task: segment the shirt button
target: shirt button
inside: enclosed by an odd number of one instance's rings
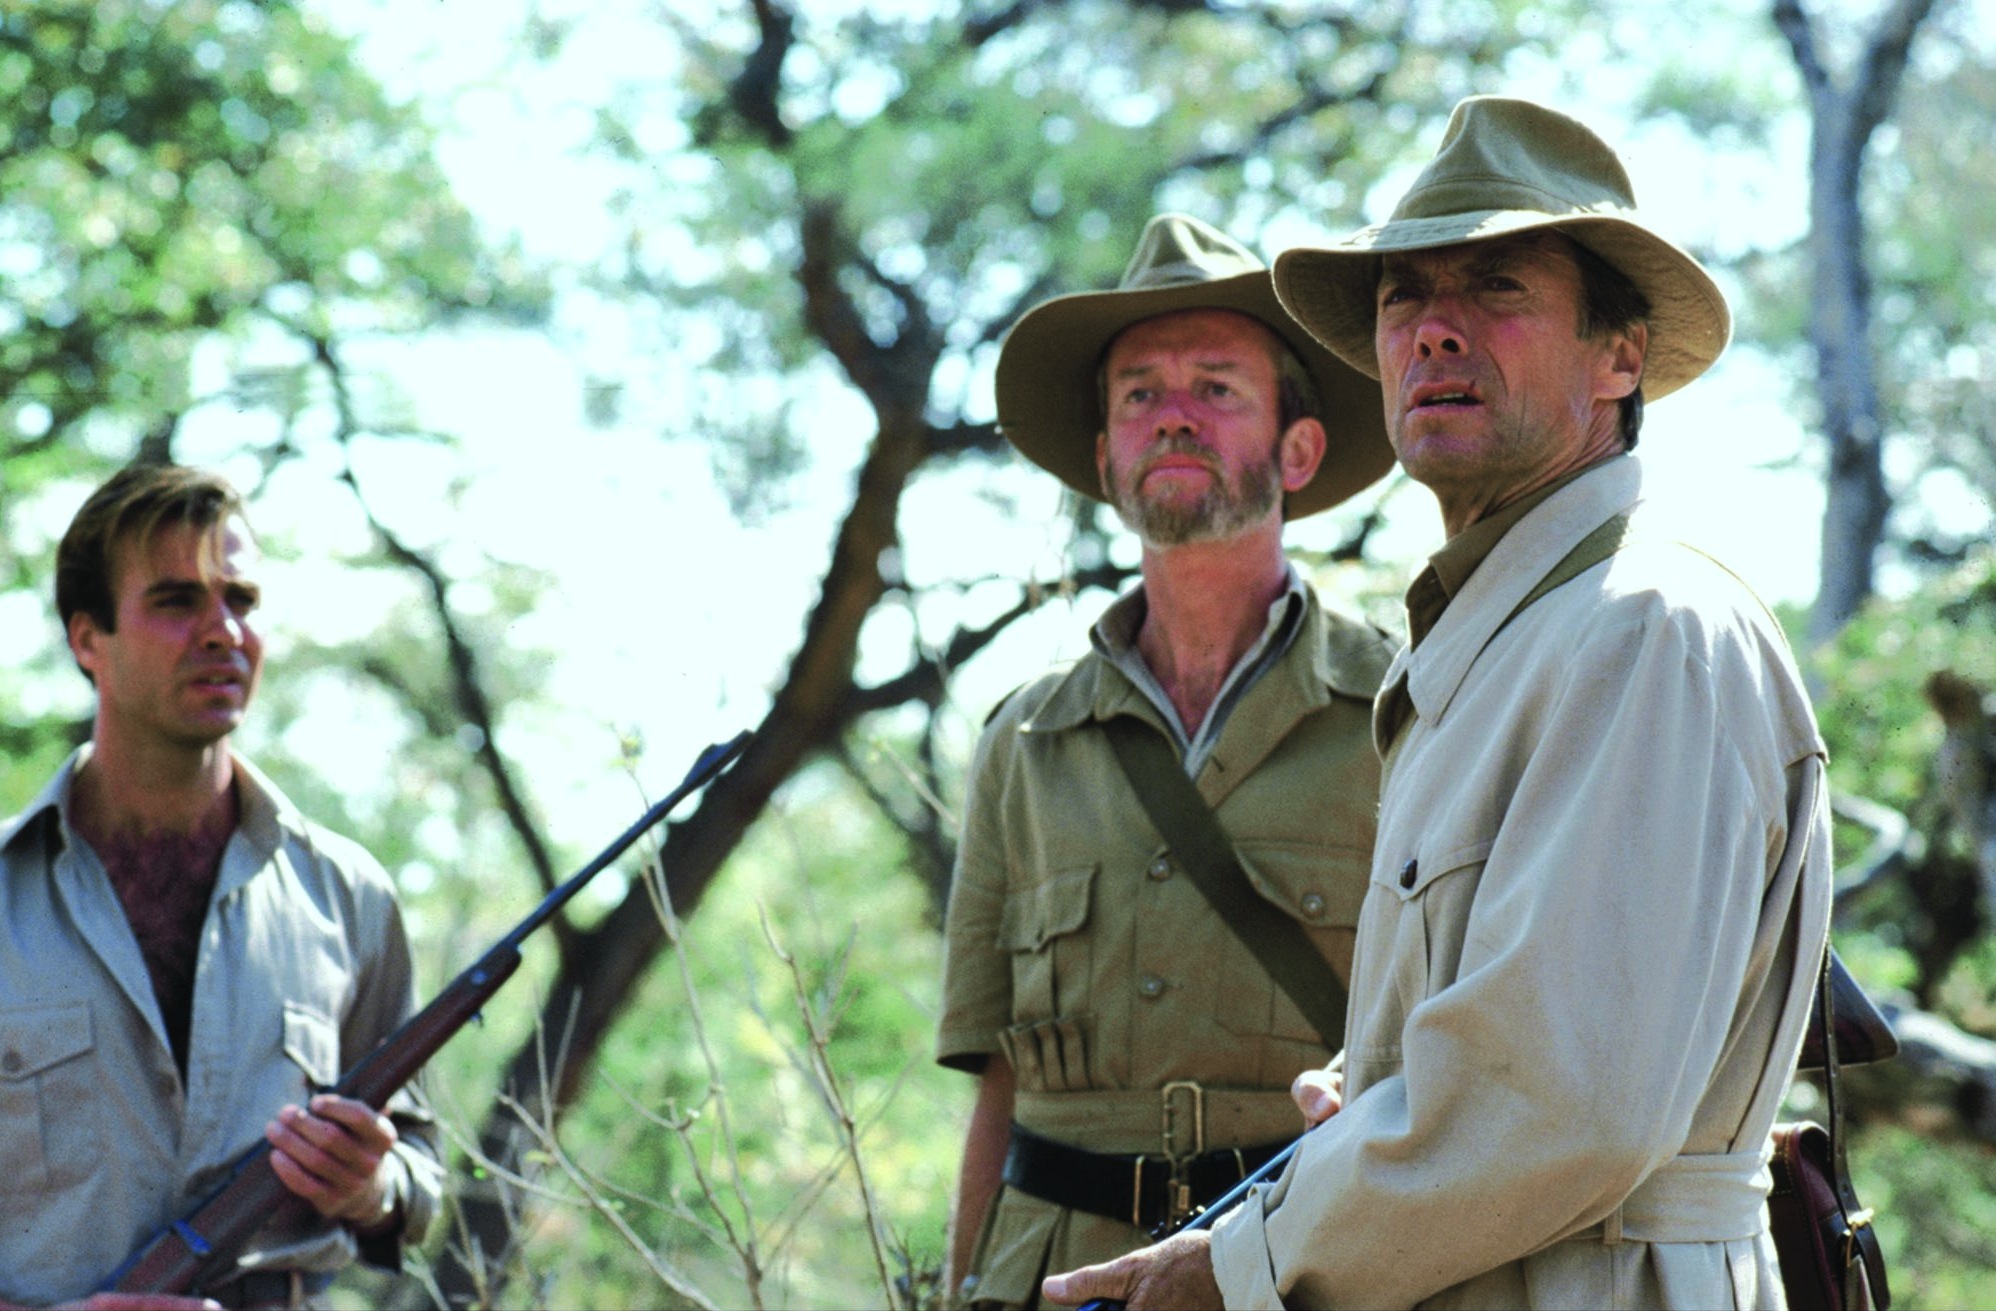
[[[1301,909],[1307,918],[1315,919],[1321,917],[1325,909],[1325,901],[1321,895],[1314,893],[1309,893],[1301,900]]]
[[[1159,855],[1147,868],[1147,876],[1153,880],[1163,880],[1169,877],[1171,870],[1168,858]]]
[[[25,1066],[25,1061],[17,1050],[8,1050],[0,1059],[0,1072],[10,1075],[19,1074]]]
[[[1410,859],[1406,863],[1400,873],[1399,883],[1402,888],[1408,890],[1412,889],[1418,877],[1418,859]]]
[[[1165,990],[1165,981],[1160,977],[1153,974],[1146,974],[1140,979],[1139,988],[1141,995],[1147,999],[1155,999],[1161,996]]]

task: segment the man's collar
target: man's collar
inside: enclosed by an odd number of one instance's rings
[[[1392,642],[1368,626],[1345,624],[1332,627],[1331,618],[1291,565],[1294,588],[1275,604],[1286,605],[1292,595],[1303,608],[1292,644],[1308,650],[1308,665],[1295,667],[1285,658],[1268,675],[1281,678],[1283,668],[1297,667],[1299,678],[1307,677],[1319,689],[1309,698],[1314,702],[1326,701],[1330,692],[1369,702],[1392,651]],[[1151,703],[1096,645],[1096,659],[1084,659],[1066,672],[1020,728],[1029,733],[1070,730],[1092,719],[1107,719],[1119,713],[1144,713]],[[1112,603],[1111,612],[1122,608],[1137,597],[1138,588]]]
[[[275,784],[241,756],[231,753],[240,804],[237,831],[252,843],[260,857],[266,858],[280,847],[287,832],[304,833],[306,826],[304,818]],[[26,809],[0,825],[0,849],[6,849],[39,816],[54,809],[65,832],[69,829],[69,806],[75,778],[94,750],[94,744],[87,742],[75,749]]]
[[[1499,508],[1452,537],[1431,557],[1430,564],[1447,595],[1452,597],[1459,593],[1479,564],[1488,557],[1499,541],[1534,509],[1563,487],[1621,457],[1617,455],[1573,471]]]
[[[1136,654],[1137,637],[1147,613],[1146,584],[1141,582],[1111,603],[1090,629],[1089,638],[1094,650],[1114,662],[1127,654]],[[1284,588],[1270,604],[1263,633],[1272,631],[1291,620],[1290,616],[1307,603],[1307,590],[1293,562],[1284,561]]]
[[[1424,719],[1438,722],[1479,656],[1516,606],[1589,533],[1639,500],[1642,488],[1642,468],[1635,459],[1609,459],[1582,471],[1529,509],[1491,548],[1419,647],[1403,651],[1387,676],[1388,686],[1404,669],[1415,708]]]

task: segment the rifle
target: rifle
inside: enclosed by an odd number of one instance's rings
[[[1303,1137],[1299,1136],[1229,1190],[1182,1224],[1166,1231],[1153,1230],[1153,1236],[1160,1240],[1176,1232],[1206,1229],[1245,1198],[1253,1187],[1273,1179],[1283,1168],[1301,1145]],[[1077,1311],[1126,1311],[1126,1303],[1115,1298],[1095,1298],[1081,1304]]]
[[[710,746],[700,755],[683,781],[573,877],[549,893],[531,914],[325,1091],[381,1109],[459,1029],[475,1016],[520,965],[520,945],[583,887],[691,793],[706,785],[744,749],[751,735],[745,731],[727,742]],[[228,1181],[185,1216],[158,1230],[98,1291],[197,1293],[233,1271],[239,1250],[255,1231],[274,1218],[290,1217],[310,1207],[284,1185],[269,1166],[270,1144],[261,1141],[235,1160]]]

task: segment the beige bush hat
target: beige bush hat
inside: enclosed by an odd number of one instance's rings
[[[1386,437],[1379,386],[1334,356],[1291,319],[1276,298],[1267,267],[1246,249],[1202,221],[1182,214],[1163,214],[1149,221],[1116,289],[1056,297],[1031,308],[1006,335],[995,372],[999,429],[1025,456],[1086,497],[1104,499],[1095,462],[1096,437],[1102,426],[1096,373],[1113,338],[1137,321],[1180,310],[1214,308],[1235,310],[1253,316],[1281,336],[1316,382],[1329,441],[1325,456],[1311,483],[1286,497],[1284,513],[1289,520],[1327,509],[1378,480],[1395,459]]]
[[[1696,378],[1721,354],[1731,336],[1730,314],[1722,293],[1696,259],[1649,229],[1638,215],[1629,176],[1610,147],[1586,126],[1565,115],[1526,100],[1475,96],[1456,105],[1438,152],[1384,224],[1364,229],[1329,247],[1286,251],[1274,263],[1274,285],[1282,303],[1321,343],[1374,379],[1380,375],[1373,342],[1380,254],[1478,241],[1550,226],[1590,249],[1631,279],[1650,302],[1649,343],[1643,383],[1645,399],[1655,400]]]

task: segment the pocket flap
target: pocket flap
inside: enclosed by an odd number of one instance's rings
[[[54,1066],[90,1051],[95,1046],[89,1004],[80,1002],[0,1010],[0,1080],[13,1081],[29,1079]]]
[[[339,1077],[337,1032],[331,1020],[302,1004],[286,1001],[283,1007],[284,1036],[283,1049],[286,1055],[299,1065],[315,1090],[330,1089]]]
[[[1370,852],[1354,847],[1318,846],[1244,842],[1236,844],[1243,870],[1258,893],[1293,918],[1311,927],[1353,927],[1357,922],[1367,883]]]
[[[1449,873],[1483,863],[1494,846],[1494,839],[1482,839],[1468,844],[1451,843],[1438,852],[1423,850],[1414,858],[1396,867],[1389,864],[1382,865],[1374,881],[1391,887],[1402,900],[1419,896],[1431,883]]]
[[[1008,950],[1041,950],[1050,939],[1078,930],[1087,920],[1090,891],[1098,866],[1092,865],[1057,871],[1036,884],[1013,891],[1006,897],[998,930],[999,946]]]

